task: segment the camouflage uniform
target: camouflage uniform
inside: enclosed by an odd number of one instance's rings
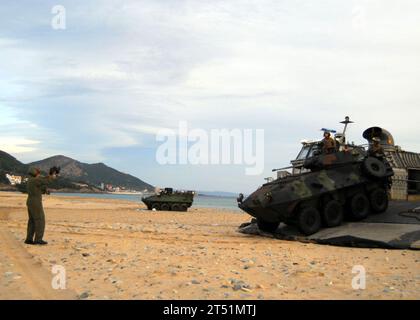
[[[41,242],[44,234],[45,226],[45,216],[42,203],[42,194],[45,193],[47,184],[52,180],[51,176],[45,177],[37,176],[37,169],[31,168],[29,172],[31,176],[28,180],[27,185],[27,191],[28,195],[27,202],[28,214],[29,218],[28,222],[26,243],[36,242],[34,243]]]
[[[329,137],[325,137],[322,141],[322,150],[324,154],[327,154],[332,153],[336,151],[336,143],[334,139],[330,136]]]

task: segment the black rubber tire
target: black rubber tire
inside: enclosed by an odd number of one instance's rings
[[[341,225],[342,222],[344,217],[344,211],[343,207],[339,201],[335,200],[329,200],[325,205],[322,212],[322,218],[323,222],[326,227],[335,227]]]
[[[361,193],[357,193],[350,199],[349,206],[350,215],[351,219],[358,221],[365,219],[369,214],[370,208],[369,204],[369,200],[365,194]]]
[[[385,177],[387,172],[386,167],[384,163],[378,159],[373,157],[369,157],[364,160],[363,165],[365,172],[370,176],[376,178],[381,178]]]
[[[260,218],[257,218],[257,222],[258,228],[262,231],[270,233],[274,233],[277,229],[280,223],[281,222],[268,222]]]
[[[180,211],[184,212],[188,210],[188,206],[185,204],[181,204],[180,207]]]
[[[166,203],[162,203],[161,206],[161,210],[164,211],[170,211],[170,205]]]
[[[160,205],[157,203],[153,203],[151,206],[152,211],[154,209],[158,211],[160,210]]]
[[[304,207],[299,210],[297,224],[299,229],[302,233],[306,235],[310,235],[315,233],[320,230],[321,226],[321,216],[319,212],[316,208],[312,207]]]
[[[180,205],[176,203],[174,204],[172,204],[171,207],[171,211],[180,211]]]
[[[387,210],[389,201],[387,192],[382,188],[376,188],[370,193],[369,198],[370,206],[373,213],[382,213],[386,211]]]

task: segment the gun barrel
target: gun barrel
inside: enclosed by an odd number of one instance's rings
[[[273,169],[272,168],[272,172],[274,172],[282,170],[289,169],[293,168],[293,166],[290,166],[281,168]]]

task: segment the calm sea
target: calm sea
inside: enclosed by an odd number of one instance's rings
[[[193,207],[202,207],[223,209],[236,210],[241,213],[241,211],[237,206],[236,198],[232,197],[218,197],[210,196],[196,195],[194,198]],[[89,198],[115,199],[126,200],[141,203],[141,195],[119,194],[101,194],[79,193],[52,193],[56,196],[69,196]]]

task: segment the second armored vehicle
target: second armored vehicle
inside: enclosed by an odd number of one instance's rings
[[[345,129],[343,133],[338,135],[341,139],[341,143],[334,152],[325,154],[321,150],[321,146],[319,142],[305,143],[293,165],[294,172],[265,184],[245,199],[239,198],[238,204],[240,208],[256,218],[259,228],[265,231],[274,232],[281,222],[297,226],[303,234],[309,235],[318,231],[322,225],[326,227],[333,227],[341,224],[345,216],[352,220],[360,220],[366,218],[370,212],[377,213],[386,211],[388,204],[388,192],[391,185],[392,168],[384,157],[378,156],[369,156],[364,147],[347,144],[345,142]],[[365,131],[364,137],[370,141],[381,133],[377,130]],[[346,126],[350,121],[346,117]]]
[[[194,191],[175,191],[171,188],[166,188],[153,195],[147,197],[143,197],[142,200],[146,205],[149,210],[175,211],[187,211],[189,207],[191,207],[195,193]]]

